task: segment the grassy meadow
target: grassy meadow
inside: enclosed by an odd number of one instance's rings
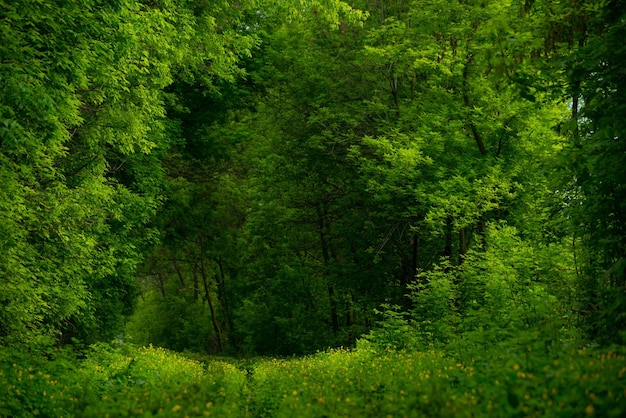
[[[463,363],[441,351],[400,351],[375,349],[363,343],[356,350],[337,349],[297,358],[260,358],[245,360],[189,357],[156,347],[112,346],[100,343],[78,358],[72,353],[52,352],[43,357],[25,352],[0,350],[0,416],[13,417],[171,417],[483,417],[531,417],[536,416],[581,417],[585,416],[620,417],[626,413],[626,358],[623,353],[609,350],[575,350],[549,359],[526,352],[522,357],[514,354]]]

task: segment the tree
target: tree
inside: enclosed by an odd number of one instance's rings
[[[494,66],[511,57],[499,48],[498,30],[511,11],[495,3],[486,6],[457,3],[444,6],[401,2],[395,7],[369,10],[370,16],[361,26],[342,21],[334,31],[314,12],[276,28],[265,47],[264,65],[259,72],[266,92],[247,130],[257,133],[250,147],[260,156],[252,185],[253,194],[245,228],[252,234],[251,271],[241,279],[249,282],[252,295],[246,298],[239,319],[249,339],[263,345],[262,351],[270,351],[274,341],[309,341],[312,332],[318,341],[343,343],[343,333],[367,329],[374,319],[373,308],[387,301],[407,306],[406,286],[417,280],[417,272],[432,269],[443,255],[460,265],[471,246],[480,248],[486,223],[492,219],[536,225],[522,208],[547,192],[548,181],[538,173],[542,165],[551,162],[560,139],[550,128],[563,114],[549,97],[532,102]],[[261,343],[262,335],[275,336]],[[493,58],[494,51],[505,55]]]
[[[623,44],[626,28],[625,4],[621,1],[612,1],[599,4],[588,2],[582,10],[568,13],[582,23],[574,32],[572,42],[574,46],[566,59],[567,92],[572,101],[572,128],[569,133],[571,142],[567,155],[571,178],[566,211],[571,217],[576,237],[580,238],[586,250],[580,253],[584,276],[581,286],[584,312],[589,313],[587,323],[592,336],[602,343],[614,342],[623,343],[626,324],[626,194],[624,183],[626,176],[626,148],[624,144],[626,128],[623,117],[626,101],[624,93],[626,89],[623,65],[626,59],[626,49]]]
[[[579,274],[578,288],[581,306],[576,307],[592,338],[601,343],[624,342],[619,331],[624,329],[624,258],[625,254],[623,192],[624,165],[623,124],[621,115],[624,105],[622,92],[624,88],[621,66],[624,59],[624,49],[620,38],[624,35],[624,4],[620,1],[596,2],[591,1],[555,3],[540,1],[525,1],[518,4],[520,19],[517,26],[508,30],[509,36],[504,45],[516,52],[517,60],[511,66],[515,76],[511,79],[528,93],[543,92],[568,104],[570,115],[560,126],[560,132],[568,139],[556,174],[562,181],[555,185],[554,211],[561,214],[559,229],[572,235],[572,240],[576,247],[576,267]]]
[[[3,220],[0,241],[0,294],[0,338],[7,342],[29,342],[52,337],[104,338],[118,331],[122,315],[129,312],[135,297],[134,271],[142,258],[142,252],[156,241],[155,231],[145,226],[162,201],[163,177],[159,162],[174,136],[176,126],[166,120],[164,101],[168,97],[164,90],[177,77],[201,77],[209,87],[211,78],[227,78],[236,71],[235,61],[253,42],[250,38],[219,28],[215,17],[221,4],[192,6],[185,3],[124,1],[113,3],[87,0],[79,2],[48,4],[26,1],[3,4],[1,36],[0,171],[0,213]],[[229,22],[231,10],[218,16]]]

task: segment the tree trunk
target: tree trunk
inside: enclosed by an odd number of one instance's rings
[[[413,233],[412,242],[412,262],[413,278],[414,280],[417,276],[418,269],[420,268],[419,261],[419,249],[420,237],[417,231]]]
[[[352,291],[348,291],[347,295],[348,297],[348,308],[346,318],[346,326],[350,326],[354,324],[354,310],[353,306],[354,304],[353,299],[353,295]]]
[[[218,352],[221,352],[223,348],[222,334],[221,329],[216,317],[216,314],[210,292],[210,282],[207,275],[205,266],[205,262],[203,257],[200,258],[201,271],[205,292],[205,296],[207,300],[209,306],[212,324],[214,330],[216,334],[217,340]]]
[[[444,251],[443,256],[452,259],[452,244],[453,226],[452,217],[448,215],[446,222],[445,238]]]
[[[165,297],[165,292],[164,281],[160,273],[158,273],[156,274],[157,280],[162,297]]]
[[[334,287],[328,284],[328,292],[330,301],[331,309],[331,318],[333,333],[336,336],[339,330],[339,323],[337,311],[337,305],[335,297]]]
[[[193,274],[194,282],[193,287],[194,285],[194,302],[197,302],[199,298],[199,282],[197,264],[196,266],[194,262]]]
[[[185,285],[184,278],[181,270],[179,265],[175,259],[171,260],[173,266],[178,276],[181,287],[182,288],[184,289]]]
[[[331,319],[333,332],[336,336],[339,330],[339,323],[334,288],[329,281],[329,270],[328,272],[330,261],[329,246],[326,235],[327,226],[321,204],[317,204],[316,208],[318,217],[318,229],[323,258],[325,275],[327,280],[327,284],[330,306]]]
[[[461,228],[459,234],[459,253],[458,264],[461,265],[464,261],[467,250],[467,235],[466,228]]]
[[[398,77],[395,73],[393,64],[390,64],[389,69],[389,80],[390,88],[392,95],[397,119],[401,118],[400,117],[400,111],[399,90],[399,86]]]
[[[220,276],[218,284],[218,299],[222,307],[222,311],[229,331],[232,331],[233,327],[232,320],[230,317],[227,297],[226,296],[226,277],[222,261],[219,257],[216,261],[219,268]]]
[[[469,113],[472,109],[471,102],[469,96],[469,87],[468,83],[469,73],[469,67],[473,60],[473,55],[469,54],[465,65],[463,71],[463,97],[464,103]],[[482,156],[487,156],[487,151],[484,142],[477,128],[472,119],[472,115],[468,115],[468,120],[467,125],[470,129],[471,132],[478,147],[479,151]]]

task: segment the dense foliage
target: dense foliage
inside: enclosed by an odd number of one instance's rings
[[[170,3],[123,1],[38,2],[26,1],[2,2],[1,86],[0,193],[1,303],[0,338],[8,342],[36,342],[46,337],[97,340],[118,332],[121,319],[130,312],[136,296],[135,273],[145,251],[155,243],[159,231],[147,225],[163,201],[166,184],[161,163],[180,128],[166,117],[166,102],[176,102],[176,96],[164,91],[175,79],[196,80],[210,90],[212,78],[228,78],[237,73],[236,56],[247,53],[254,40],[239,33],[235,41],[230,30],[217,31],[216,15],[221,5],[192,7],[185,2]]]
[[[625,409],[623,346],[626,342],[626,149],[624,145],[626,4],[621,0],[483,0],[479,1],[355,0],[157,0],[0,1],[0,309],[1,385],[7,389],[0,413],[53,415],[202,414],[209,409],[236,416],[319,415],[487,415],[495,410],[504,415],[620,415]],[[194,363],[165,350],[237,356],[312,354],[299,360]],[[358,347],[354,350],[321,351],[335,347]],[[115,339],[121,348],[106,346]]]
[[[566,353],[544,362],[527,356],[512,356],[471,365],[434,351],[414,352],[377,351],[371,348],[360,348],[356,351],[334,350],[291,360],[263,359],[244,361],[208,359],[192,360],[163,349],[122,347],[117,349],[98,344],[79,365],[66,354],[51,360],[30,355],[0,352],[0,415],[5,416],[78,416],[82,417],[125,416],[199,417],[204,416],[237,417],[345,417],[416,416],[468,417],[533,416],[587,416],[620,417],[626,409],[626,396],[623,383],[626,378],[626,358],[623,352],[607,351],[590,353],[583,350]]]

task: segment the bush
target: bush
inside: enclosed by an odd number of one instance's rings
[[[369,348],[380,352],[384,352],[388,350],[405,350],[416,349],[419,344],[413,322],[407,313],[401,311],[399,305],[394,305],[382,304],[382,311],[375,309],[375,313],[381,316],[381,320],[378,323],[378,327],[373,329],[361,339],[357,341],[357,347],[365,349]]]
[[[575,274],[554,261],[559,258],[566,259],[572,256],[570,250],[555,244],[546,245],[526,242],[520,238],[515,228],[500,223],[487,226],[485,234],[483,251],[468,251],[462,264],[453,266],[448,260],[444,260],[434,269],[419,276],[420,284],[409,287],[414,306],[411,317],[421,348],[434,346],[448,349],[462,355],[465,360],[483,356],[497,346],[500,351],[507,352],[506,346],[526,346],[530,344],[541,346],[546,350],[558,351],[562,345],[576,343],[577,337],[575,319],[570,307],[575,305],[571,295],[574,284]]]

